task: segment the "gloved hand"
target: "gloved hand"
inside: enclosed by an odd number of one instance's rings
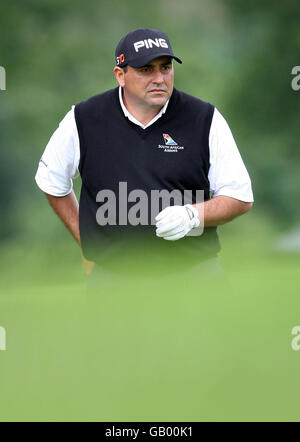
[[[165,239],[172,241],[177,240],[183,237],[192,229],[199,226],[200,222],[198,218],[198,210],[190,204],[182,206],[174,205],[176,206],[170,206],[161,211],[155,218],[156,222],[156,235]]]

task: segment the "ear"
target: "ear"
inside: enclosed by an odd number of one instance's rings
[[[124,87],[125,85],[125,73],[123,69],[117,66],[116,66],[113,71],[117,81],[121,87]]]

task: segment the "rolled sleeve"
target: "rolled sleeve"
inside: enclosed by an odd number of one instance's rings
[[[210,167],[208,176],[210,184],[210,189],[212,193],[212,197],[221,196],[226,196],[234,198],[244,202],[253,202],[254,200],[250,178],[227,122],[217,109],[215,110],[211,126],[209,139],[210,153]]]
[[[79,139],[74,114],[74,107],[73,107],[66,115],[50,139],[40,160],[37,172],[35,176],[35,180],[39,188],[44,192],[54,196],[65,196],[72,192],[73,184],[73,178],[78,177],[78,168],[80,156]]]

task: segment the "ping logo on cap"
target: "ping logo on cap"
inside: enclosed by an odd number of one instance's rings
[[[150,38],[148,39],[142,40],[134,43],[134,47],[136,52],[139,52],[139,49],[143,47],[150,49],[154,46],[159,47],[168,48],[168,45],[165,39],[161,38],[157,38],[154,40]]]

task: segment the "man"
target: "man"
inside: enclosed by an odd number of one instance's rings
[[[126,261],[130,257],[137,261],[146,254],[152,261],[155,256],[168,264],[168,269],[180,261],[192,265],[215,258],[220,250],[216,228],[249,210],[253,202],[250,178],[241,158],[227,123],[214,106],[175,89],[173,59],[182,64],[181,60],[174,55],[167,35],[161,31],[150,29],[137,29],[123,37],[116,49],[116,65],[113,71],[120,88],[105,92],[75,106],[64,118],[50,140],[41,159],[35,181],[45,193],[50,204],[82,248],[86,260],[113,268],[116,260],[123,256]],[[83,181],[79,206],[72,188],[72,180],[79,172]]]

